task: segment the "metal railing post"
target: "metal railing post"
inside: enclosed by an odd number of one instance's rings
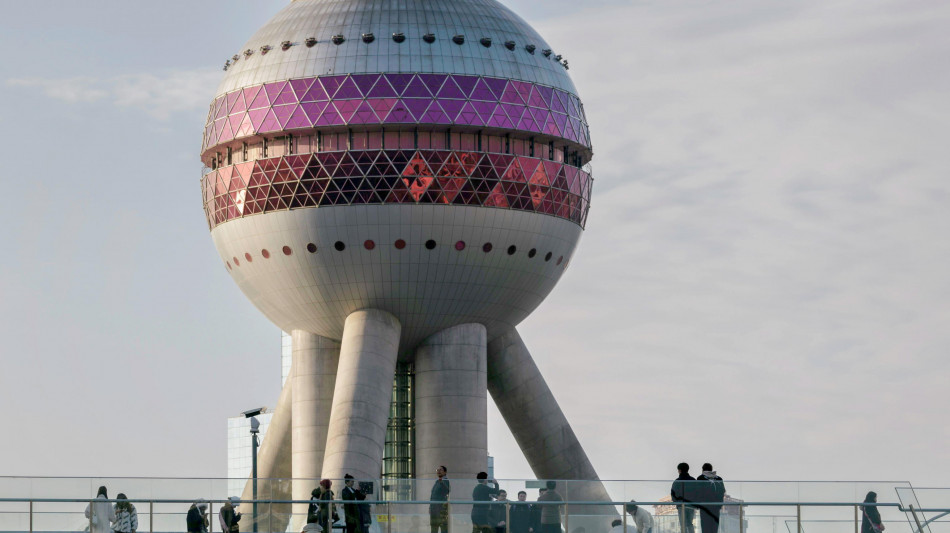
[[[800,504],[796,504],[796,515],[797,529],[797,533],[802,533],[801,516],[801,504],[799,503]]]
[[[739,528],[739,533],[744,533],[744,516],[743,507],[741,503],[738,506]]]
[[[855,504],[854,509],[854,521],[855,533],[860,533],[859,512],[859,506]]]
[[[94,501],[90,501],[89,506],[89,533],[93,533],[93,517],[95,516],[95,512]]]
[[[622,518],[623,520],[623,529],[624,533],[627,533],[627,515],[626,508],[623,504],[621,507]]]
[[[685,510],[685,505],[681,502],[677,504],[680,524],[680,533],[686,533]]]
[[[452,523],[451,504],[447,502],[446,505],[446,512],[447,514],[445,518],[445,525],[447,533],[452,533]]]
[[[506,532],[510,532],[510,502],[506,501],[505,508],[505,530]]]
[[[30,500],[29,505],[29,533],[33,533],[33,502],[34,501]]]
[[[149,501],[149,533],[154,533],[154,501]]]
[[[387,502],[387,533],[392,533],[392,515],[391,502]]]
[[[923,533],[922,530],[922,524],[921,524],[913,505],[911,504],[909,508],[917,526],[917,532],[919,533]]]

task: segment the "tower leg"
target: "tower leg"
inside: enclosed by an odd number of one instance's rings
[[[610,501],[608,494],[572,429],[517,331],[513,328],[488,344],[488,390],[535,474],[540,479],[578,480],[557,489],[566,500],[583,501]],[[573,506],[568,511],[572,514],[613,515],[617,512],[610,506],[588,506],[582,510]],[[575,519],[571,518],[571,529],[574,529]]]
[[[357,479],[369,480],[378,479],[380,475],[401,327],[399,321],[389,313],[374,309],[358,310],[348,316],[345,323],[336,378],[323,465],[323,478],[340,479],[348,472]]]
[[[443,330],[426,339],[417,349],[415,355],[415,390],[416,478],[435,478],[438,466],[447,466],[453,479],[473,479],[477,473],[487,469],[487,345],[486,328],[480,324],[464,324]]]
[[[295,330],[292,334],[292,347],[293,353],[291,378],[287,382],[293,382],[292,435],[292,454],[293,500],[309,500],[311,491],[316,488],[322,472],[323,462],[341,344],[334,341],[305,331]],[[299,531],[305,525],[307,504],[294,504],[294,531]]]

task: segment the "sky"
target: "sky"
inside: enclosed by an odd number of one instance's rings
[[[507,2],[566,57],[589,119],[595,154],[592,208],[580,246],[558,287],[518,329],[603,479],[668,479],[678,462],[711,462],[727,480],[908,480],[917,485],[945,485],[950,453],[950,275],[950,149],[950,4],[919,0],[683,1],[512,1]],[[6,162],[0,169],[0,405],[5,406],[0,475],[225,477],[227,416],[275,402],[280,388],[280,332],[246,301],[218,260],[201,210],[199,152],[204,118],[228,56],[285,4],[284,0],[4,2],[0,25],[0,139]],[[489,445],[498,478],[532,477],[530,469],[490,400]]]

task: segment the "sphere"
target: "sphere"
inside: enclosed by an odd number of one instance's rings
[[[401,350],[406,353],[431,334],[457,324],[476,322],[487,326],[490,338],[524,319],[549,294],[569,263],[586,222],[592,180],[585,166],[593,155],[584,111],[564,61],[527,23],[495,0],[295,0],[282,10],[225,62],[225,75],[211,104],[204,133],[201,157],[205,167],[201,182],[206,217],[220,259],[242,291],[272,321],[285,331],[298,329],[340,340],[346,316],[359,309],[376,308],[392,313],[402,324]]]

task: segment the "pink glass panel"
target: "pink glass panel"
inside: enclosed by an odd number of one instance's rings
[[[417,76],[426,86],[432,95],[437,95],[445,80],[449,76],[441,74],[421,74]]]
[[[363,96],[364,95],[369,96],[372,88],[380,77],[380,74],[359,74],[357,75],[351,75],[351,78]]]
[[[413,76],[412,74],[385,74],[384,76],[389,82],[395,92],[401,96],[407,85],[411,80]]]
[[[475,76],[464,76],[456,75],[452,77],[466,98],[470,97],[471,93],[475,86],[479,78]]]
[[[342,82],[334,95],[334,99],[349,99],[362,98],[363,95],[357,86],[352,77],[347,77]]]
[[[425,84],[416,76],[410,81],[402,95],[405,98],[431,98],[431,94]]]
[[[437,95],[439,99],[465,99],[466,96],[456,83],[454,77],[449,77],[444,83]]]
[[[393,98],[399,96],[394,89],[393,89],[385,76],[381,76],[377,82],[367,95],[368,97],[375,98]]]

